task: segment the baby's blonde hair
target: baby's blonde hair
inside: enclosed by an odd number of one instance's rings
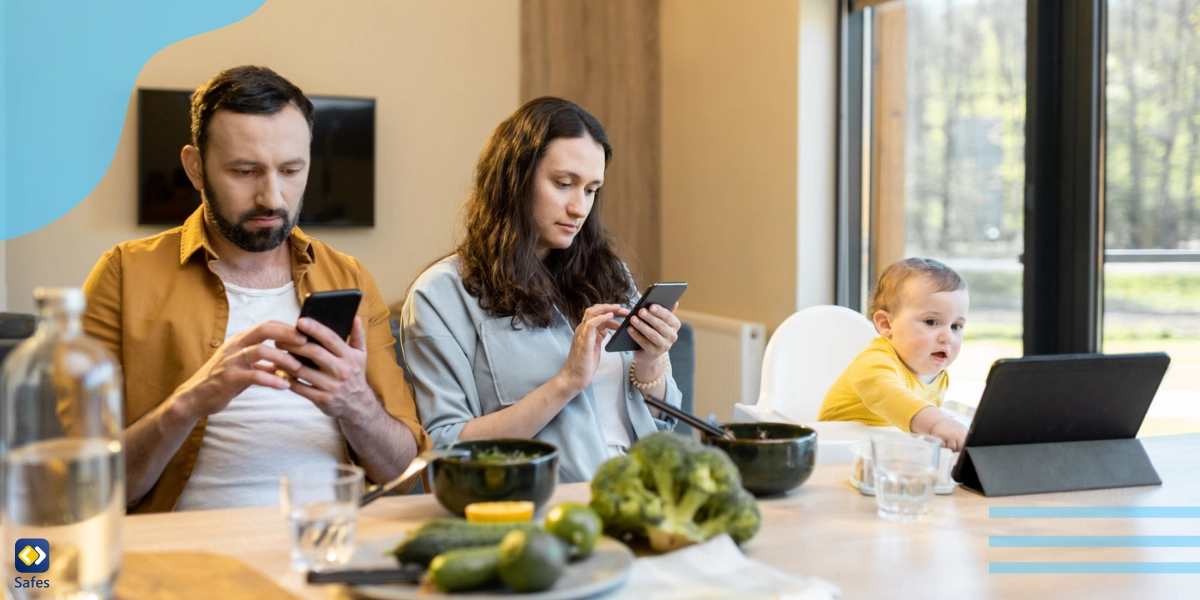
[[[940,261],[926,258],[908,258],[893,263],[884,270],[872,295],[868,318],[879,311],[894,312],[898,309],[901,292],[906,282],[918,276],[926,277],[934,287],[934,292],[954,291],[966,289],[967,284],[957,272]]]

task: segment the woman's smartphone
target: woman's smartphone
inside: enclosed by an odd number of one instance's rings
[[[300,318],[311,318],[323,324],[344,340],[348,339],[352,330],[354,321],[362,295],[359,289],[346,289],[311,293],[306,297],[301,309]],[[310,358],[297,354],[294,356],[304,365],[314,369],[320,369]]]
[[[650,286],[642,296],[634,308],[630,311],[630,316],[638,314],[641,309],[657,305],[671,309],[687,289],[687,284],[683,282],[660,282]],[[636,351],[642,349],[627,330],[629,322],[628,316],[611,337],[605,347],[606,352]]]

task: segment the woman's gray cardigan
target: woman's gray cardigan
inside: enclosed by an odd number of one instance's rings
[[[464,288],[456,255],[430,266],[415,282],[403,307],[401,331],[404,359],[412,375],[419,418],[437,447],[455,442],[468,420],[504,409],[554,377],[565,364],[574,335],[572,325],[556,311],[552,325],[543,329],[524,325],[514,330],[511,318],[488,315]],[[563,482],[586,482],[609,456],[591,384],[567,404],[535,437],[559,448],[559,479]],[[674,429],[675,421],[664,414],[663,419],[653,419],[639,392],[626,377],[624,381],[625,399],[632,426],[634,441],[657,431]],[[666,402],[679,407],[682,396],[672,377],[667,378]],[[622,355],[624,371],[628,373],[634,353],[625,351]]]

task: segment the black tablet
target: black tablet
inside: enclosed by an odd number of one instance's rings
[[[1093,354],[1053,355],[997,360],[989,372],[985,389],[966,438],[965,447],[1121,439],[1135,438],[1170,362],[1169,355],[1162,353],[1113,355]]]

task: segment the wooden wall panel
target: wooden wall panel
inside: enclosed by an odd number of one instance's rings
[[[522,0],[520,35],[520,94],[522,102],[544,95],[560,96],[577,103],[597,117],[605,128],[615,151],[606,175],[601,212],[610,231],[622,242],[622,253],[642,287],[656,280],[661,272],[661,177],[661,71],[659,28],[660,0]]]
[[[895,261],[904,258],[906,225],[905,203],[906,49],[906,10],[903,2],[895,2],[876,7],[873,81],[874,131],[872,148],[871,199],[872,216],[871,235],[872,263],[871,284],[872,290],[882,270]]]

